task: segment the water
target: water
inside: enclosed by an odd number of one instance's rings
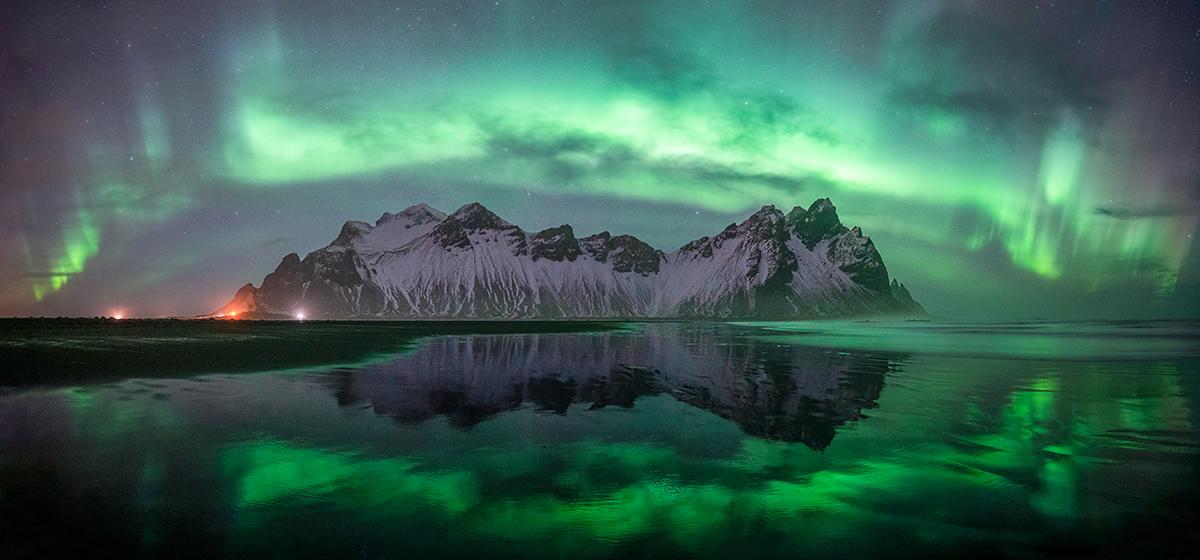
[[[0,332],[0,532],[6,556],[83,555],[446,557],[674,557],[1186,556],[1195,553],[1200,512],[1200,328],[1179,322],[987,325],[916,323],[487,323],[384,324],[7,322]]]

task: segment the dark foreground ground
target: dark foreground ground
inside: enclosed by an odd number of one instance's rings
[[[371,322],[335,321],[253,321],[148,319],[0,319],[0,386],[37,385],[58,385],[93,382],[139,376],[184,376],[211,373],[250,372],[358,363],[408,350],[422,337],[444,335],[600,332],[631,327],[628,323],[597,321],[509,321],[505,322],[459,321]]]

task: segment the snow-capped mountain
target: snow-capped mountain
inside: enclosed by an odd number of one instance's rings
[[[448,215],[423,204],[383,215],[375,224],[349,220],[332,243],[301,258],[293,252],[256,288],[248,283],[213,316],[341,318],[506,318],[692,317],[781,319],[886,314],[925,314],[903,285],[889,278],[884,262],[869,238],[841,223],[830,199],[819,199],[807,209],[796,207],[786,214],[767,205],[739,224],[731,224],[716,236],[699,238],[668,254],[630,236],[602,232],[578,239],[569,224],[530,233],[496,215],[477,202],[468,204]]]

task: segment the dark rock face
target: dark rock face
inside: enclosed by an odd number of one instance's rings
[[[608,254],[607,244],[612,236],[607,230],[584,238],[579,241],[581,249],[598,262],[607,262]]]
[[[519,247],[514,251],[514,255],[525,254],[525,246],[524,234],[514,225],[502,219],[479,203],[471,203],[458,210],[435,227],[432,234],[442,246],[468,250],[472,245],[469,235],[491,231],[495,231],[514,239],[519,238]]]
[[[269,308],[282,309],[291,309],[298,301],[303,292],[305,283],[308,279],[307,270],[296,253],[290,253],[284,257],[276,269],[265,277],[259,289],[259,303]]]
[[[917,302],[913,299],[906,286],[895,279],[892,279],[889,289],[890,293],[897,303],[903,309],[922,314],[926,313],[925,309]]]
[[[841,224],[835,208],[830,199],[822,198],[814,202],[807,211],[795,206],[786,218],[792,230],[807,247],[811,249],[822,240],[831,238],[847,231],[846,227]]]
[[[888,292],[888,273],[881,257],[870,238],[863,236],[860,229],[856,227],[848,231],[850,235],[841,237],[831,243],[829,250],[830,255],[842,254],[848,256],[840,267],[844,271],[858,284],[875,291]]]
[[[772,204],[763,207],[737,226],[734,233],[747,235],[751,240],[774,240],[781,243],[786,242],[788,236],[785,228],[784,217]]]
[[[353,241],[370,232],[372,225],[359,221],[347,221],[343,226],[337,238],[330,244],[341,247],[350,247]]]
[[[680,248],[680,253],[691,253],[696,254],[703,258],[709,258],[713,256],[714,252],[722,247],[725,242],[738,236],[739,232],[739,224],[732,223],[727,226],[717,235],[713,237],[705,236],[687,243]]]
[[[755,289],[753,296],[753,309],[746,309],[746,314],[762,318],[786,317],[792,308],[790,302],[792,295],[790,283],[797,264],[794,254],[785,247],[789,236],[784,215],[772,206],[765,206],[738,226],[738,234],[744,234],[751,242],[747,250],[749,267],[746,273],[747,279],[762,275],[766,280]]]
[[[271,314],[288,315],[307,308],[318,309],[325,314],[362,314],[382,311],[385,296],[378,287],[366,281],[365,265],[354,250],[331,244],[334,249],[312,252],[302,262],[294,252],[286,256],[274,272],[267,276],[257,294],[255,307],[276,310]]]
[[[870,238],[863,236],[860,228],[847,229],[840,221],[835,207],[828,198],[817,199],[807,211],[797,206],[788,214],[786,220],[792,232],[812,251],[822,240],[831,240],[826,254],[859,285],[878,292],[888,293],[888,273],[881,257]]]
[[[705,258],[709,258],[713,256],[713,238],[705,236],[698,239],[688,242],[680,248],[680,252],[689,253],[696,253]]]
[[[529,240],[529,253],[534,260],[543,259],[554,261],[573,261],[582,254],[579,242],[575,237],[572,227],[564,224],[558,227],[546,229],[531,236]]]
[[[662,253],[644,242],[630,235],[624,235],[612,236],[608,231],[604,231],[584,238],[580,242],[581,248],[596,261],[604,263],[611,263],[617,272],[634,272],[645,275],[659,272],[661,263],[663,259]]]
[[[604,244],[608,254],[608,260],[617,272],[634,272],[645,275],[658,272],[660,269],[661,253],[649,245],[630,235],[618,235],[610,239]]]
[[[432,235],[436,238],[438,243],[443,247],[465,249],[470,247],[471,243],[468,234],[468,230],[461,225],[460,221],[448,219],[435,227]]]

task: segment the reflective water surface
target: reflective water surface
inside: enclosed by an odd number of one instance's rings
[[[346,556],[610,557],[680,555],[709,557],[1150,556],[1193,554],[1200,517],[1200,331],[1190,323],[968,325],[848,323],[640,323],[575,326],[375,327],[368,345],[361,324],[249,325],[214,334],[209,326],[174,325],[171,336],[99,326],[83,331],[52,328],[3,331],[0,371],[0,533],[9,555]],[[267,332],[306,349],[270,347],[261,342]],[[109,341],[131,354],[105,354]],[[444,333],[420,338],[413,331],[440,329]],[[159,359],[167,343],[177,362]]]

